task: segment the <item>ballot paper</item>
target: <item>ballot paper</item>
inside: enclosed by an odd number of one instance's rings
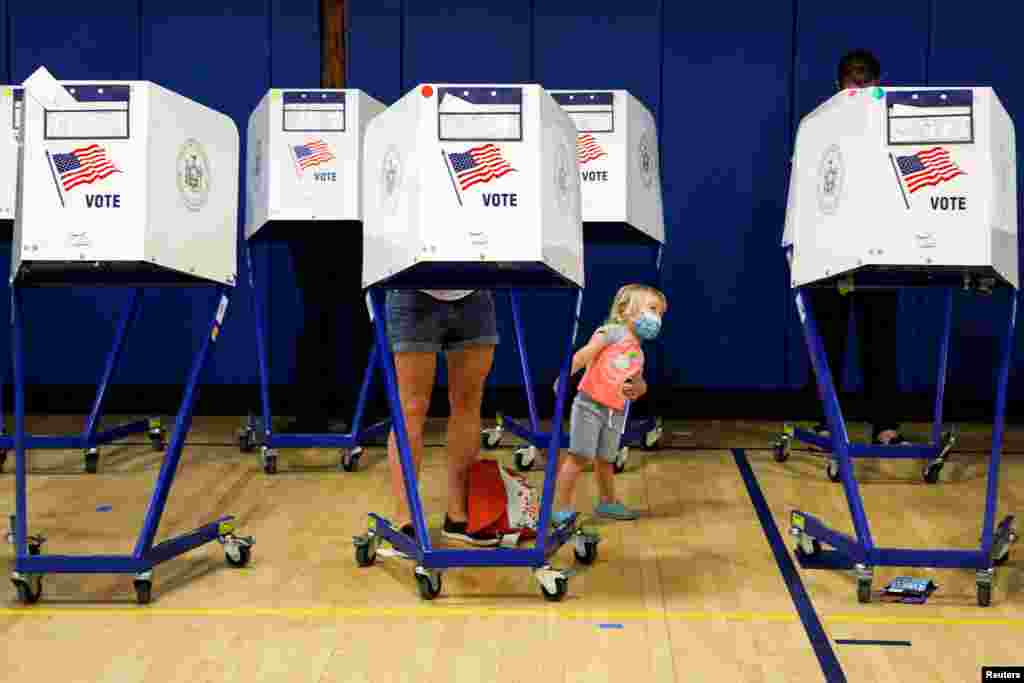
[[[64,109],[74,107],[77,103],[75,99],[52,75],[45,67],[41,66],[28,78],[24,81],[23,86],[26,92],[43,105],[47,109]]]

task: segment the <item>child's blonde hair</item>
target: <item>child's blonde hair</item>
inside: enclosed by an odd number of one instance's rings
[[[643,284],[627,284],[619,289],[613,300],[606,324],[626,324],[631,318],[639,304],[640,296],[644,294],[648,294],[660,299],[663,308],[667,308],[667,298],[659,289]]]

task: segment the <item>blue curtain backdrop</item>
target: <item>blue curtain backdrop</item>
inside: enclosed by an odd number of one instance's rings
[[[984,0],[968,12],[950,0],[864,1],[849,5],[796,0],[734,4],[593,0],[448,0],[349,0],[348,83],[389,104],[420,81],[537,82],[551,88],[627,88],[650,108],[659,123],[667,234],[663,281],[670,304],[654,379],[665,387],[726,393],[791,391],[806,382],[809,367],[790,299],[778,242],[784,215],[788,160],[795,128],[801,117],[834,91],[835,63],[846,48],[866,46],[879,54],[887,84],[991,84],[1015,118],[1024,120],[1024,86],[1014,75],[1017,22],[1024,10],[1011,3]],[[64,79],[147,79],[231,115],[243,134],[250,111],[269,87],[317,87],[320,82],[319,0],[98,0],[87,7],[65,0],[0,0],[0,81],[18,84],[41,64]],[[29,292],[28,379],[38,387],[91,385],[99,375],[125,291],[53,289]],[[117,381],[123,385],[180,386],[212,302],[207,292],[166,289],[147,292],[147,311],[132,334]],[[987,395],[1006,298],[958,299],[951,383],[972,398]],[[270,284],[273,382],[286,388],[294,375],[295,334],[304,324],[288,252],[282,243],[258,248],[256,262]],[[244,411],[257,377],[250,291],[242,285],[204,382],[213,389],[235,387],[240,398],[224,412]],[[933,387],[939,303],[935,295],[916,293],[901,296],[900,381],[905,392],[923,392]],[[625,281],[649,277],[651,250],[598,244],[587,249],[587,286],[582,333],[587,335],[603,316],[614,290]],[[525,321],[535,379],[547,388],[557,369],[561,343],[550,343],[551,317],[568,315],[565,295],[532,293],[525,298]],[[499,302],[503,343],[491,379],[492,388],[520,385],[507,304]],[[339,381],[356,385],[365,359],[362,350],[341,348],[338,354],[352,362]],[[341,306],[363,306],[359,292],[338,292]],[[844,380],[851,389],[860,383],[855,362]],[[0,315],[7,316],[8,294],[0,291]],[[354,267],[351,256],[339,254],[339,267]],[[1024,386],[1015,382],[1010,395],[1024,398]],[[0,350],[8,357],[9,339],[0,334]],[[8,263],[10,244],[3,243],[2,263]],[[670,412],[686,416],[685,404]]]

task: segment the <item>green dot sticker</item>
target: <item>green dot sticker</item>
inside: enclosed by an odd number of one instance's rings
[[[877,86],[872,89],[872,97],[877,100],[881,100],[885,93],[884,89]]]

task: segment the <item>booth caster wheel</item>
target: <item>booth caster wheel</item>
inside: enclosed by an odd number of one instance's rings
[[[871,603],[872,589],[873,573],[871,568],[861,565],[857,565],[855,569],[857,580],[857,597],[859,603]]]
[[[487,450],[493,450],[499,447],[503,437],[503,431],[500,426],[490,429],[486,429],[481,432],[481,446]]]
[[[353,472],[358,469],[359,461],[363,451],[361,447],[356,447],[352,449],[343,449],[341,452],[340,465],[343,470],[347,472]]]
[[[571,573],[564,571],[556,570],[549,566],[544,566],[533,571],[534,576],[540,585],[541,592],[545,600],[551,602],[561,602],[567,593],[568,581]]]
[[[97,448],[91,448],[84,452],[85,471],[88,473],[93,474],[97,473],[98,469],[99,453]]]
[[[596,560],[598,556],[598,538],[578,532],[576,536],[574,547],[574,554],[576,559],[580,564],[587,565],[592,565]]]
[[[930,462],[922,469],[922,477],[925,482],[930,484],[934,484],[938,482],[944,465],[940,460],[939,462]]]
[[[152,599],[152,572],[148,571],[137,574],[133,582],[136,595],[136,600],[139,605],[145,605],[150,603]]]
[[[1018,539],[1017,532],[1015,526],[1015,516],[1011,515],[1003,520],[996,529],[993,537],[992,552],[992,562],[994,566],[1000,566],[1005,564],[1009,561],[1010,546],[1016,543]]]
[[[0,473],[2,473],[4,466],[6,462],[8,453],[6,449],[0,449]]]
[[[150,420],[150,427],[148,433],[153,451],[158,452],[165,450],[167,446],[166,435],[166,431],[162,426],[160,419],[154,418]]]
[[[15,573],[12,577],[12,582],[16,588],[18,601],[24,604],[34,604],[38,602],[42,594],[42,576],[38,574],[24,575]]]
[[[514,453],[514,458],[516,466],[519,471],[525,472],[531,470],[536,459],[537,453],[537,449],[533,446],[517,448]]]
[[[655,425],[652,429],[645,433],[643,440],[643,448],[648,451],[657,450],[660,446],[664,432],[662,420],[661,418],[656,418]]]
[[[774,460],[779,463],[783,463],[787,461],[791,454],[791,442],[788,436],[783,435],[776,440],[773,446],[774,449],[773,454]]]
[[[239,430],[238,437],[239,448],[242,453],[249,453],[255,451],[256,445],[255,430],[249,426]]]
[[[222,532],[217,539],[224,547],[226,563],[230,566],[236,568],[243,568],[249,564],[251,557],[251,549],[255,542],[253,537],[249,536],[237,536],[233,533],[234,529],[229,523],[222,526]]]
[[[377,545],[376,539],[372,534],[367,536],[354,538],[356,564],[360,567],[368,567],[374,565],[377,555],[376,549]]]
[[[838,461],[830,459],[827,465],[826,472],[829,480],[835,483],[841,481],[841,475]]]
[[[994,572],[991,568],[987,570],[979,570],[976,575],[977,587],[977,602],[980,607],[987,607],[991,605],[992,588],[992,584],[994,580]]]
[[[261,453],[263,464],[263,469],[265,473],[269,475],[276,474],[278,470],[277,463],[277,454],[271,449],[265,446],[261,448]]]
[[[629,455],[629,447],[622,447],[619,452],[613,465],[613,467],[615,474],[622,474],[626,469],[626,465]]]
[[[415,572],[415,576],[421,598],[425,600],[433,600],[440,594],[442,586],[441,573],[435,570],[430,570],[420,567],[416,567]]]

